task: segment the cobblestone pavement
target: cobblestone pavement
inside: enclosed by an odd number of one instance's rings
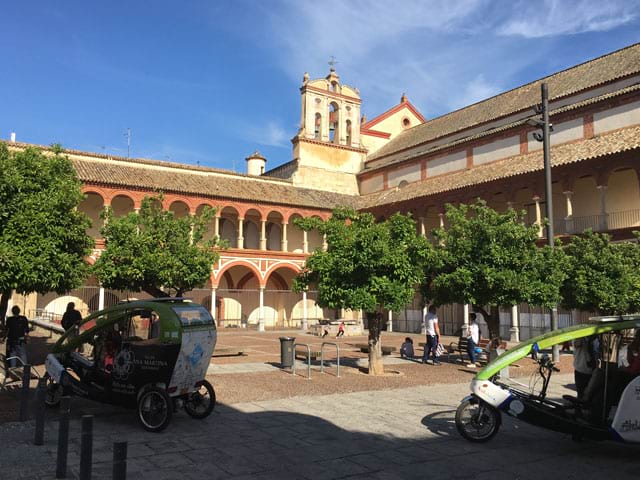
[[[205,420],[193,420],[180,411],[161,435],[144,432],[135,421],[134,412],[111,407],[94,408],[96,404],[73,399],[68,478],[79,478],[80,416],[89,412],[95,414],[93,449],[93,479],[111,479],[112,442],[128,440],[128,478],[137,480],[242,479],[333,479],[337,478],[398,479],[450,478],[479,479],[592,479],[613,478],[617,480],[638,478],[638,447],[612,443],[574,442],[565,436],[506,420],[499,434],[489,443],[476,445],[463,440],[454,429],[453,418],[457,403],[469,391],[467,383],[413,387],[388,390],[287,398],[269,401],[238,403],[231,406],[219,404],[213,414]],[[32,445],[34,422],[0,424],[0,479],[55,479],[57,423],[49,420],[46,427],[45,446]],[[572,376],[558,374],[552,387],[554,395],[560,395]]]

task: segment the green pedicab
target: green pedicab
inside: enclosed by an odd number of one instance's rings
[[[499,430],[503,413],[531,424],[559,432],[571,434],[574,439],[588,438],[598,440],[611,440],[632,443],[640,443],[640,377],[618,368],[617,357],[624,340],[633,337],[633,332],[640,328],[640,314],[612,317],[594,317],[588,323],[555,330],[521,343],[514,348],[504,353],[481,369],[471,382],[472,394],[463,399],[456,412],[456,427],[462,436],[471,442],[484,442],[490,440]],[[600,356],[587,388],[590,392],[589,399],[579,399],[566,395],[559,401],[547,398],[547,390],[552,373],[558,370],[547,355],[539,355],[538,372],[541,388],[537,391],[499,376],[501,370],[532,353],[544,350],[560,344],[586,337],[599,338]]]
[[[203,306],[181,298],[168,298],[125,302],[95,313],[85,318],[79,327],[68,330],[58,341],[46,359],[47,385],[46,403],[50,406],[58,405],[61,395],[71,395],[136,409],[139,422],[147,431],[158,432],[167,427],[175,410],[182,406],[191,417],[200,419],[208,416],[214,408],[216,400],[213,387],[205,378],[217,336],[215,324],[210,314]]]

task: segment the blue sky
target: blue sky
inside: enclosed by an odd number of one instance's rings
[[[576,64],[640,41],[640,2],[619,0],[511,1],[468,0],[428,1],[324,0],[320,2],[297,0],[163,0],[145,1],[28,0],[3,2],[0,11],[0,138],[6,139],[15,131],[19,141],[47,145],[60,142],[64,147],[127,156],[126,128],[131,128],[131,156],[245,171],[244,158],[257,149],[268,158],[268,169],[291,160],[291,138],[296,134],[300,119],[299,89],[305,70],[315,79],[328,73],[327,61],[334,54],[342,82],[360,89],[363,113],[370,119],[397,104],[403,91],[426,118],[432,118]]]

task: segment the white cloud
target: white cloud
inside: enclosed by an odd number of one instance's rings
[[[638,2],[621,1],[583,0],[575,1],[545,0],[541,6],[538,2],[517,2],[514,7],[514,17],[507,20],[498,30],[499,34],[507,36],[521,36],[527,38],[533,38],[598,31],[607,31],[628,23],[637,18]]]
[[[251,126],[245,129],[247,141],[250,142],[268,146],[277,147],[288,148],[290,147],[289,138],[293,136],[293,134],[284,129],[279,125],[274,122],[269,122],[263,126]]]
[[[404,91],[426,117],[432,118],[499,93],[532,80],[532,72],[542,72],[540,76],[551,73],[560,63],[550,63],[550,53],[567,34],[612,29],[638,19],[639,2],[588,0],[562,1],[547,0],[542,2],[478,0],[439,1],[409,0],[394,3],[384,0],[326,0],[321,4],[291,0],[284,0],[263,13],[268,20],[263,40],[288,76],[299,85],[306,70],[313,79],[327,75],[329,57],[335,55],[338,61],[336,68],[343,82],[359,88],[363,100],[362,110],[370,119],[396,104]],[[549,41],[533,43],[533,37],[548,36]]]
[[[500,93],[501,89],[496,85],[488,83],[482,74],[480,74],[465,85],[462,95],[455,98],[454,103],[450,104],[452,109],[456,109],[461,108],[488,98]]]

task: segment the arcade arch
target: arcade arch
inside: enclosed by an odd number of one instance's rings
[[[94,192],[87,192],[78,207],[78,211],[85,213],[91,221],[91,225],[86,233],[94,238],[101,238],[100,231],[103,225],[103,221],[100,216],[104,210],[104,200],[102,196]]]

